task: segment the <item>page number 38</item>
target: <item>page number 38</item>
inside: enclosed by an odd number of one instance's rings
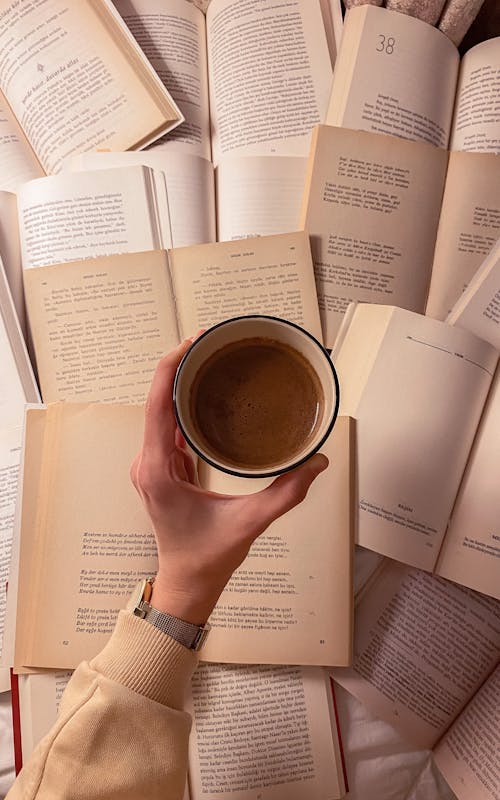
[[[378,44],[376,48],[377,52],[384,52],[390,56],[394,51],[395,43],[395,38],[391,36],[387,37],[381,34],[378,34]]]

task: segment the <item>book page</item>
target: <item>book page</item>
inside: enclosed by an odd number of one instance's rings
[[[464,328],[488,341],[500,351],[500,238],[475,275],[447,318],[448,324]]]
[[[330,465],[313,483],[304,502],[270,525],[252,546],[246,560],[234,574],[223,592],[210,619],[212,629],[203,651],[203,660],[242,663],[351,664],[353,590],[352,586],[353,530],[352,505],[353,501],[352,462],[349,453],[353,449],[354,421],[339,417],[331,435],[320,451],[329,457]],[[241,479],[208,467],[199,461],[200,484],[212,491],[233,494],[247,494],[264,488],[271,480]]]
[[[22,752],[23,764],[26,764],[38,742],[45,736],[56,722],[62,695],[72,675],[71,671],[38,672],[30,675],[19,675],[19,685],[21,729]]]
[[[498,732],[500,728],[500,665],[495,670],[471,701],[437,747],[434,754],[435,762],[450,786],[460,800],[497,800],[500,790],[500,783],[498,773]]]
[[[40,479],[46,417],[45,410],[40,406],[29,406],[26,411],[23,429],[22,449],[18,482],[18,492],[15,513],[9,577],[9,589],[7,598],[6,621],[1,659],[2,666],[13,667],[16,662],[16,652],[20,638],[24,633],[24,620],[18,615],[19,581],[21,557],[31,562],[32,536],[27,536],[21,541],[21,530],[24,525],[31,535],[35,526],[37,507],[36,500]]]
[[[437,29],[411,16],[371,5],[365,5],[349,9],[346,15],[341,43],[337,59],[326,123],[353,129],[382,133],[446,148],[450,132],[459,62],[458,51],[447,37]]]
[[[307,156],[312,126],[324,121],[330,90],[332,69],[319,0],[291,0],[285,4],[277,0],[256,3],[252,0],[212,0],[207,12],[207,42],[212,130],[213,163],[216,167],[224,155],[266,155]]]
[[[500,200],[498,189],[500,178],[500,156],[489,154],[479,154],[452,152],[450,156],[432,268],[432,272],[425,314],[444,321],[480,265],[500,236]]]
[[[280,156],[229,157],[222,160],[216,170],[218,213],[218,240],[223,241],[262,235],[269,235],[296,231],[300,228],[299,221],[307,162],[306,158]]]
[[[332,708],[332,688],[328,677],[322,669],[287,666],[248,666],[200,664],[193,678],[187,708],[193,717],[193,726],[190,741],[190,763],[192,799],[212,796],[207,786],[214,781],[213,759],[220,754],[225,781],[231,781],[230,772],[235,772],[234,779],[243,782],[239,768],[244,746],[246,764],[255,736],[254,709],[257,701],[261,710],[260,723],[274,746],[275,736],[280,738],[273,760],[281,758],[288,762],[288,777],[296,791],[317,787],[319,773],[327,790],[326,798],[340,797],[343,793],[343,780],[338,738]],[[23,762],[27,761],[36,745],[56,722],[61,697],[72,673],[67,671],[58,671],[19,676],[19,684]],[[247,784],[262,782],[263,773],[270,771],[269,755],[256,740],[251,773]],[[248,707],[252,703],[251,717],[239,713],[236,722],[230,708]],[[210,749],[211,763],[208,769],[203,766],[207,762],[206,747]],[[220,789],[222,771],[217,769],[217,785]],[[219,721],[223,714],[228,725],[222,727]],[[234,750],[231,764],[228,756]],[[294,747],[289,746],[293,735]],[[291,723],[295,733],[289,732]],[[301,769],[296,765],[299,757]],[[279,784],[284,782],[281,774]]]
[[[30,270],[25,273],[26,298],[42,393],[45,403],[60,400],[75,402],[89,401],[143,403],[147,395],[153,373],[160,358],[180,342],[166,254],[161,251],[156,251],[80,261]]]
[[[433,570],[497,363],[499,354],[493,347],[463,330],[396,308],[360,304],[356,310],[336,358],[336,367],[341,387],[340,411],[357,418],[357,455],[359,510],[358,541],[360,545],[422,569]]]
[[[497,101],[500,90],[500,36],[480,43],[468,51],[462,59],[457,90],[454,121],[450,149],[500,154],[500,110]]]
[[[8,430],[22,426],[24,417],[24,406],[27,400],[36,400],[36,391],[29,361],[15,314],[12,300],[0,260],[0,421],[1,429]]]
[[[125,25],[115,18],[110,3],[99,0],[81,0],[76,4],[63,0],[50,0],[27,7],[14,1],[2,0],[0,19],[0,46],[3,56],[0,68],[0,86],[45,171],[50,174],[59,171],[63,159],[73,153],[100,148],[123,150],[136,148],[152,136],[173,127],[181,118],[178,110],[159,79],[134,47]]]
[[[1,652],[5,624],[6,608],[6,588],[9,576],[15,506],[17,495],[19,467],[21,451],[22,427],[0,430],[0,650]],[[10,677],[8,668],[0,667],[0,692],[10,689]]]
[[[206,55],[205,17],[201,11],[186,0],[115,0],[114,4],[141,48],[165,86],[171,93],[185,119],[179,127],[155,143],[154,147],[186,153],[211,160],[211,150],[208,86],[208,73]]]
[[[498,489],[498,475],[500,459],[500,367],[496,374],[481,421],[456,502],[435,572],[444,577],[470,587],[500,600],[499,566],[500,562],[500,501]]]
[[[175,292],[181,337],[187,337],[226,318],[242,314],[268,314],[287,319],[304,327],[321,341],[322,335],[308,235],[304,232],[279,235],[175,249],[168,254]]]
[[[216,241],[216,225],[214,171],[211,162],[199,157],[166,149],[156,148],[137,152],[105,152],[80,154],[64,166],[72,171],[106,169],[113,167],[128,167],[141,164],[164,174],[167,194],[172,247],[180,247]]]
[[[432,146],[400,141],[395,138],[319,125],[314,134],[306,181],[301,224],[310,234],[324,338],[328,348],[332,346],[348,305],[353,301],[394,304],[414,311],[423,312],[428,287],[447,161],[446,153]]]
[[[327,42],[329,50],[332,67],[334,67],[342,35],[343,27],[343,21],[342,8],[340,0],[319,0],[321,9]]]
[[[497,663],[500,644],[500,605],[497,601],[421,571],[390,562],[361,600],[356,613],[354,660],[351,670],[334,670],[334,679],[367,706],[372,713],[390,723],[406,738],[421,748],[431,748],[457,716]]]
[[[355,600],[355,604],[358,603],[362,595],[381,570],[385,562],[385,558],[379,554],[356,545],[355,549],[354,564],[354,579],[353,584]]]
[[[11,688],[10,668],[0,666],[0,693],[9,692]]]
[[[44,172],[16,119],[2,93],[0,91],[0,163],[1,167],[0,174],[0,190],[13,192],[17,191],[23,182],[43,176]]]
[[[142,435],[143,408],[138,406],[59,403],[47,406],[44,449],[39,480],[26,484],[21,534],[20,585],[31,585],[31,592],[18,594],[16,665],[68,669],[98,653],[110,636],[119,609],[125,606],[137,581],[157,571],[156,547],[150,522],[129,479],[130,465],[139,448]],[[302,504],[299,513],[307,513],[307,524],[295,516],[297,534],[291,537],[289,526],[294,524],[290,513],[279,534],[268,531],[268,538],[258,540],[253,557],[261,550],[261,572],[252,575],[252,560],[246,562],[245,572],[233,577],[233,584],[211,618],[213,629],[203,653],[204,660],[239,660],[249,663],[282,663],[285,657],[293,663],[315,664],[350,663],[352,628],[352,549],[350,507],[351,491],[350,426],[348,420],[335,426],[333,468],[321,475],[311,489],[309,505]],[[239,613],[235,613],[235,588],[247,587]],[[54,608],[53,589],[56,581],[61,601]],[[323,505],[314,502],[315,492],[322,491]],[[310,523],[310,515],[316,511],[318,524]],[[303,527],[315,534],[306,538]],[[294,574],[288,565],[294,557]],[[235,630],[235,615],[241,628]]]
[[[35,439],[31,436],[32,449],[26,454],[25,443],[27,421],[25,418],[23,426],[6,433],[4,440],[14,456],[15,450],[19,442],[20,450],[18,467],[14,466],[15,456],[8,471],[12,477],[13,471],[17,472],[16,483],[17,487],[13,510],[14,514],[12,522],[8,582],[8,588],[6,600],[2,645],[0,652],[0,668],[10,669],[14,662],[15,642],[15,635],[17,624],[17,603],[21,516],[22,508],[22,495],[23,485],[25,481],[29,482],[29,470],[38,485],[39,471],[38,457],[41,451],[41,444],[43,440],[43,427],[38,426],[39,438]],[[40,405],[30,403],[25,407],[30,409],[32,413],[40,409]],[[32,469],[33,461],[37,467]]]
[[[320,669],[295,666],[262,666],[201,664],[193,676],[188,709],[193,717],[189,757],[189,786],[192,800],[253,800],[260,793],[270,800],[330,800],[341,797],[345,792],[332,700],[332,688],[325,672]]]
[[[3,265],[21,329],[26,339],[26,319],[24,298],[20,244],[18,225],[17,202],[15,194],[8,192],[0,191],[0,259]]]
[[[135,166],[131,167],[64,174],[36,180],[24,185],[18,194],[18,208],[22,261],[24,269],[84,258],[158,249],[169,246],[171,241],[165,241],[165,215],[168,207],[164,179],[161,173],[155,180],[153,171],[146,167]],[[163,231],[160,227],[159,215],[160,208],[163,216]]]
[[[137,581],[156,573],[157,566],[156,547],[150,523],[129,477],[130,465],[141,445],[143,406],[104,404],[75,405],[62,403],[48,406],[45,416],[45,436],[38,484],[28,483],[22,505],[27,509],[22,521],[19,585],[31,585],[30,593],[20,592],[18,597],[16,643],[16,665],[73,669],[84,659],[89,659],[102,649],[113,629],[119,609],[125,606]],[[57,584],[60,601],[54,608],[53,586]],[[34,521],[30,506],[34,507],[36,514]]]
[[[39,399],[39,392],[30,358],[17,315],[14,303],[0,258],[0,339],[1,343],[0,348],[1,354],[0,365],[0,419],[3,427],[12,427],[12,419],[14,419],[14,428],[23,423],[24,402],[38,403]],[[19,406],[19,398],[23,399]]]

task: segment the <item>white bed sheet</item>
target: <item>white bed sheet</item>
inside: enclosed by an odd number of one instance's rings
[[[415,750],[413,745],[407,742],[388,724],[376,718],[357,700],[342,687],[335,683],[336,696],[349,786],[348,800],[454,800],[455,796],[434,765],[430,751]]]

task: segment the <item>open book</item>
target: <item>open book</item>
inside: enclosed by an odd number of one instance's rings
[[[496,242],[500,234],[500,196],[498,190],[500,178],[500,154],[461,152],[454,151],[450,153],[435,249],[433,258],[431,278],[425,312],[427,316],[445,320],[481,264]]]
[[[325,341],[331,347],[349,302],[390,303],[423,314],[428,294],[427,313],[443,319],[498,237],[500,214],[498,187],[500,180],[500,155],[456,152],[450,154],[431,145],[368,132],[321,125],[314,132],[305,186],[301,224],[310,234]]]
[[[500,238],[480,267],[464,292],[453,308],[446,321],[450,324],[467,329],[483,339],[487,340],[500,351]]]
[[[419,274],[424,253],[435,244],[434,254],[423,265],[428,292],[426,314],[444,320],[483,259],[498,237],[500,214],[498,187],[500,167],[500,112],[497,101],[500,66],[500,37],[483,42],[470,50],[459,65],[458,51],[446,36],[437,29],[411,16],[366,4],[348,11],[336,65],[326,122],[331,125],[392,136],[451,150],[437,237],[433,218],[422,240],[418,242],[419,219],[430,199],[424,189],[419,200],[384,219],[378,214],[383,234],[380,242],[400,252],[397,240],[410,248],[402,253],[412,253],[411,247],[416,242],[417,264],[414,271]],[[392,303],[423,312],[425,301],[406,276],[401,298],[396,285],[389,298],[361,297],[349,279],[353,300]],[[332,253],[326,254],[326,234],[333,228],[320,221],[318,209],[322,202],[316,198],[312,219],[319,227],[319,239],[323,238],[321,258],[330,265]],[[374,272],[372,289],[394,272],[372,256],[369,272]],[[370,191],[401,195],[383,176],[380,185],[372,172]],[[377,231],[376,214],[354,210],[355,215],[363,214],[362,225],[372,231]],[[422,150],[420,169],[428,175],[431,169],[432,158]],[[398,159],[397,144],[386,138],[387,153]],[[430,200],[432,209],[440,200],[441,188]],[[404,264],[406,274],[413,263],[413,258],[392,265]],[[341,271],[345,274],[346,262],[340,254]],[[333,276],[335,295],[338,291],[338,276]],[[349,205],[356,207],[356,196],[350,198]],[[323,163],[318,169],[319,176],[326,170]],[[413,303],[408,305],[408,291]],[[391,222],[395,229],[387,231]],[[432,279],[428,285],[432,264]]]
[[[25,330],[25,312],[23,292],[23,270],[49,264],[104,255],[171,247],[175,235],[177,244],[182,245],[192,237],[188,215],[173,217],[174,227],[171,222],[164,175],[147,167],[133,166],[128,168],[103,170],[72,175],[64,174],[37,179],[23,184],[17,195],[0,191],[0,256],[4,261],[7,275],[21,325]]]
[[[436,762],[460,800],[496,800],[499,787],[496,760],[500,706],[500,605],[497,601],[421,571],[388,561],[379,576],[362,597],[356,613],[355,654],[352,668],[334,670],[335,679],[362,702],[375,714],[393,725],[402,735],[422,748],[434,748]]]
[[[434,27],[411,16],[371,5],[365,5],[348,10],[336,64],[329,107],[326,119],[327,124],[391,135],[454,150],[496,153],[500,152],[500,110],[498,106],[498,71],[500,67],[500,38],[486,40],[473,48],[464,56],[460,65],[458,51],[446,35]]]
[[[35,381],[1,261],[0,259],[0,650],[1,650],[5,620],[6,598],[6,585],[8,580],[15,508],[22,440],[22,431],[25,402],[37,402],[39,396]],[[0,667],[0,692],[8,689],[10,685],[8,670]]]
[[[337,722],[333,684],[322,668],[291,666],[261,666],[200,664],[192,680],[187,707],[193,718],[189,747],[188,778],[185,800],[253,800],[260,791],[274,800],[303,800],[306,793],[308,800],[334,800],[344,795],[347,789],[343,768],[340,733]],[[67,672],[48,673],[19,676],[19,700],[22,761],[26,763],[34,747],[55,723],[61,697],[71,674]]]
[[[357,419],[358,521],[359,544],[390,557],[446,577],[500,599],[499,561],[500,511],[497,475],[500,455],[500,371],[497,367],[499,353],[494,347],[465,330],[394,307],[362,304],[350,308],[333,355],[342,389],[339,409]]]
[[[82,151],[97,148],[124,150],[143,147],[177,125],[183,118],[176,105],[109,0],[79,0],[78,4],[63,0],[49,0],[41,4],[29,4],[2,0],[0,7],[0,49],[2,53],[0,72],[0,158],[3,189],[16,189],[18,182],[58,171],[64,158]]]
[[[19,319],[24,330],[23,269],[107,255],[184,246],[210,241],[215,238],[215,221],[210,194],[203,194],[203,185],[192,159],[179,153],[172,157],[167,153],[169,165],[165,170],[163,153],[148,151],[144,160],[151,166],[131,165],[73,173],[62,172],[57,175],[28,181],[19,187],[17,194],[0,191],[0,256],[4,262]],[[193,211],[193,202],[204,207],[205,213],[201,219]]]
[[[26,299],[43,399],[46,403],[58,400],[89,401],[144,402],[156,363],[163,355],[185,338],[228,317],[244,313],[265,313],[286,318],[304,327],[321,340],[321,330],[309,241],[305,232],[237,241],[131,254],[53,265],[24,271]]]
[[[142,441],[143,406],[92,403],[86,404],[54,403],[43,409],[27,410],[20,526],[19,571],[9,590],[15,597],[18,587],[29,586],[30,592],[17,592],[14,668],[75,668],[81,660],[90,658],[103,647],[113,628],[118,610],[125,606],[137,581],[157,571],[156,547],[151,525],[130,481],[129,469]],[[313,484],[305,501],[271,525],[253,545],[247,558],[228,583],[210,619],[213,628],[201,655],[205,661],[256,664],[348,665],[351,661],[352,635],[352,564],[353,542],[352,515],[352,420],[341,418],[323,449],[331,464]],[[243,494],[265,487],[270,481],[230,480],[226,484],[201,474],[203,485]],[[59,602],[54,607],[53,586],[58,585]]]
[[[124,252],[133,252],[170,246],[171,237],[167,194],[163,175],[147,167],[135,166],[125,169],[112,169],[68,175],[64,173],[27,182],[20,189],[17,195],[1,192],[0,197],[12,227],[11,236],[15,238],[16,220],[19,233],[20,263],[11,265],[10,272],[59,262]]]
[[[168,173],[174,155],[182,155],[198,176],[203,196],[211,193],[212,203],[208,205],[195,195],[191,197],[189,214],[204,220],[215,205],[214,168],[216,181],[218,240],[296,231],[311,129],[325,118],[336,48],[331,9],[339,3],[321,0],[295,0],[291,6],[276,0],[251,4],[244,0],[212,0],[206,16],[186,0],[115,0],[116,7],[160,77],[169,86],[185,117],[185,123],[144,154],[90,153],[74,161],[71,168],[94,168],[116,164],[141,163],[152,153],[157,161],[156,168],[162,160]]]
[[[44,399],[144,402],[155,365],[161,355],[187,335],[234,313],[258,311],[284,316],[300,324],[320,338],[321,332],[307,233],[297,233],[186,248],[97,259],[25,270],[27,302]],[[268,541],[258,559],[269,567],[277,558],[281,567],[272,579],[292,610],[296,580],[311,601],[310,614],[302,605],[298,623],[295,614],[279,623],[284,635],[289,631],[300,640],[299,653],[292,658],[349,659],[350,626],[345,624],[352,608],[350,515],[350,490],[345,483],[332,491],[331,479],[326,472],[320,501],[300,508],[307,518],[297,517],[297,526],[311,528],[311,514],[319,517],[313,524],[318,545],[323,536],[328,539],[325,554],[333,548],[331,558],[320,556],[307,544],[308,555],[300,554],[301,570],[310,564],[307,575],[289,578],[284,565],[290,555],[284,532],[290,530],[291,518],[287,517],[283,531]],[[238,590],[258,599],[260,586],[263,593],[262,611],[244,612],[264,614],[270,597],[256,569],[247,566],[235,583]],[[324,634],[311,639],[319,606],[337,633],[331,642]],[[203,477],[209,487],[224,491],[247,491],[256,487],[256,483],[239,482],[239,489],[209,474]],[[234,633],[225,645],[218,646],[219,627],[210,635],[218,660],[231,660],[229,645],[240,646]],[[233,625],[234,590],[218,608],[221,634],[226,623]],[[249,641],[246,661],[274,659],[272,646],[270,655]],[[332,457],[333,480],[348,480],[337,457]],[[74,666],[75,656],[59,644],[62,666]],[[324,582],[323,591],[337,595],[326,603],[315,593]],[[258,624],[266,630],[268,624],[279,626],[272,613]],[[118,608],[110,586],[111,610]],[[242,612],[237,625],[250,624]],[[36,666],[57,666],[50,654],[48,662]],[[293,651],[288,647],[282,658],[288,661]],[[34,521],[29,519],[24,530],[31,531]],[[77,459],[86,475],[85,459]],[[314,576],[320,561],[322,577]],[[110,445],[106,452],[120,452]],[[127,515],[127,527],[135,517]],[[154,567],[146,560],[146,572]],[[79,328],[74,330],[75,311]],[[86,413],[95,414],[91,405]]]

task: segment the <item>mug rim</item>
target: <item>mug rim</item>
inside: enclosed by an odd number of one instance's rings
[[[340,400],[340,385],[335,367],[325,347],[316,337],[304,328],[293,322],[273,315],[255,314],[248,314],[228,318],[209,327],[193,341],[183,356],[176,370],[172,394],[173,409],[177,424],[188,445],[201,459],[211,466],[227,474],[238,477],[255,479],[260,478],[275,477],[286,473],[300,466],[315,454],[323,445],[332,431],[338,415]],[[317,346],[328,363],[332,373],[336,394],[335,403],[331,419],[324,433],[310,452],[287,466],[264,471],[250,473],[223,465],[213,460],[194,443],[182,424],[177,407],[176,397],[180,374],[185,363],[190,354],[200,341],[217,329],[228,324],[250,319],[259,320],[269,320],[290,326],[304,334]]]

